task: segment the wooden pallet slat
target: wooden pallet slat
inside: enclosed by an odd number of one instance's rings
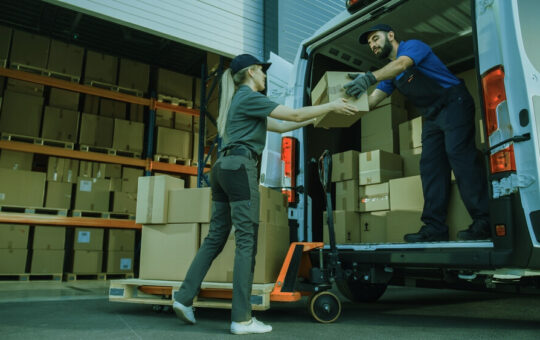
[[[0,205],[0,212],[18,213],[31,214],[51,215],[62,216],[67,216],[68,209],[51,208],[41,207],[30,207],[11,205]]]
[[[24,273],[22,274],[4,274],[0,275],[0,281],[18,281],[22,282],[39,281],[55,281],[62,282],[63,273]]]
[[[72,282],[70,281],[85,280],[94,280],[105,281],[106,279],[106,273],[94,273],[96,274],[90,273],[85,274],[73,273],[65,273],[64,275],[65,281]]]
[[[10,68],[15,70],[27,72],[49,77],[63,80],[76,83],[80,83],[80,76],[72,75],[68,74],[47,69],[25,64],[20,63],[16,63],[10,62]]]
[[[158,95],[157,101],[160,102],[166,103],[177,106],[183,106],[190,109],[193,108],[193,101],[181,98],[159,94]]]
[[[119,156],[133,158],[141,158],[141,154],[140,152],[128,151],[119,150],[111,148],[96,146],[84,145],[80,145],[79,147],[80,151],[87,152],[92,152],[101,153],[114,156]]]
[[[167,155],[155,154],[154,157],[154,161],[157,162],[161,162],[171,164],[190,166],[192,165],[192,160],[190,159],[186,159],[175,156]]]
[[[72,212],[72,216],[75,217],[83,217],[98,218],[109,219],[110,217],[110,213],[108,212],[95,211],[83,210],[73,210]]]
[[[116,92],[135,96],[139,97],[143,97],[144,95],[144,91],[139,90],[120,86],[115,84],[112,84],[95,80],[85,80],[83,84],[87,85]]]
[[[27,143],[45,146],[49,146],[58,147],[71,150],[74,150],[74,143],[70,142],[48,139],[43,138],[39,137],[27,136],[3,132],[1,135],[2,140]]]

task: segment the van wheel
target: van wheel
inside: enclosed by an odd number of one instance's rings
[[[340,280],[335,282],[339,290],[345,297],[354,302],[374,302],[382,296],[386,290],[388,284],[372,284],[360,282],[352,280]]]

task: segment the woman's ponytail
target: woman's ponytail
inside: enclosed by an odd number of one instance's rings
[[[229,67],[223,74],[221,80],[220,96],[219,107],[219,111],[217,121],[217,128],[219,136],[223,137],[227,120],[229,108],[230,108],[231,102],[235,92],[235,86],[233,78],[231,73],[231,69]]]

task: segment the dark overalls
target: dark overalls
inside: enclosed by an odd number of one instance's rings
[[[424,205],[422,220],[427,228],[426,233],[448,233],[448,227],[446,223],[447,211],[449,201],[451,180],[451,170],[453,170],[463,202],[474,222],[488,223],[488,196],[486,176],[481,160],[481,156],[475,145],[474,101],[462,81],[459,85],[448,88],[443,88],[433,79],[427,76],[415,67],[410,67],[399,80],[394,79],[393,83],[399,91],[405,95],[422,113],[424,117],[422,136],[422,151],[420,163],[420,169],[424,198]]]

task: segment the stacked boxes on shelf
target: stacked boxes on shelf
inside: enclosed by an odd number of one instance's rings
[[[109,229],[107,235],[108,235],[107,242],[107,252],[106,273],[111,274],[117,274],[134,273],[134,260],[135,238],[135,230]]]
[[[30,271],[31,274],[62,274],[64,265],[66,229],[65,227],[39,226],[35,226],[32,247],[32,251]]]
[[[26,265],[28,253],[28,245],[30,226],[28,225],[16,225],[0,224],[0,275],[5,275],[22,274],[26,272]]]
[[[71,273],[78,274],[97,274],[103,272],[103,251],[104,229],[100,228],[75,228],[72,241],[73,247],[71,266]]]
[[[78,182],[79,176],[79,167],[81,162],[79,160],[54,157],[49,157],[47,171],[47,186],[45,203],[45,207],[63,209],[71,209],[73,184]]]

